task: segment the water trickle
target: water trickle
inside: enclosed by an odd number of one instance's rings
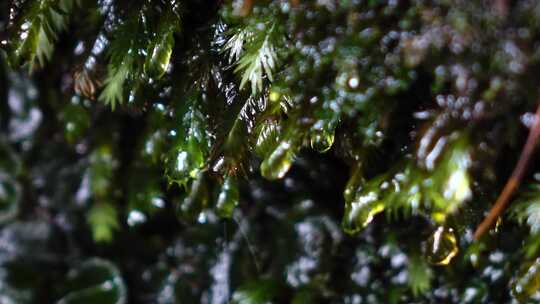
[[[443,226],[439,226],[435,231],[429,238],[426,245],[424,254],[428,262],[435,265],[439,265],[444,266],[449,264],[459,251],[457,244],[457,240],[452,228],[448,228]]]
[[[383,203],[375,192],[369,192],[369,193],[357,196],[354,201],[346,204],[345,209],[345,213],[342,222],[342,227],[347,234],[354,234],[359,232],[367,226],[373,220],[374,216],[384,211],[385,207]]]

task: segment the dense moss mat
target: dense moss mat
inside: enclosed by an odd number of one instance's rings
[[[540,4],[531,0],[455,1],[296,0],[252,1],[144,0],[16,0],[0,2],[0,303],[508,303],[540,300],[539,246],[540,242],[540,191],[536,152],[532,151],[519,188],[495,225],[476,242],[473,233],[503,188],[522,153],[529,130],[535,130],[540,56]]]

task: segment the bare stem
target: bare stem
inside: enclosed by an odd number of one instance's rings
[[[477,240],[489,230],[491,226],[495,223],[497,219],[504,211],[510,200],[510,198],[519,185],[524,174],[537,142],[540,135],[540,99],[539,102],[533,124],[531,127],[527,140],[524,146],[517,164],[498,198],[488,214],[475,231],[474,238]]]
[[[498,15],[502,17],[506,17],[508,13],[509,7],[508,1],[506,0],[495,0],[494,3],[494,7],[495,11]]]
[[[243,4],[240,10],[240,15],[243,16],[247,16],[250,14],[254,3],[253,4],[253,0],[244,0],[243,3]]]

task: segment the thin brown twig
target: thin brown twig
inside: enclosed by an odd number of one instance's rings
[[[474,238],[477,240],[489,230],[503,212],[510,201],[510,198],[518,187],[524,174],[537,142],[540,135],[540,99],[537,109],[533,124],[530,129],[528,137],[520,156],[518,162],[506,184],[491,210],[477,228],[474,234]]]
[[[494,3],[494,9],[497,14],[502,17],[506,17],[508,15],[509,7],[508,0],[495,0]]]
[[[244,0],[242,6],[240,10],[240,16],[248,16],[251,12],[253,5],[254,5],[253,0]]]

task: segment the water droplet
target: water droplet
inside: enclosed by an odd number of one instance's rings
[[[142,154],[153,162],[156,162],[160,160],[161,154],[163,150],[165,138],[161,130],[159,130],[151,134],[146,138],[142,152]]]
[[[311,148],[321,153],[328,151],[331,147],[333,145],[334,139],[335,128],[337,123],[337,119],[321,119],[314,123],[311,131],[310,138]]]
[[[334,140],[334,132],[329,132],[321,130],[321,131],[314,132],[311,136],[311,147],[316,151],[322,153],[326,152],[332,147]]]
[[[129,93],[128,99],[128,103],[134,103],[136,98],[136,90],[134,89],[135,90],[131,90]]]
[[[262,126],[260,129],[255,146],[255,152],[259,157],[264,157],[274,149],[279,143],[281,130],[279,126],[276,122],[270,121],[266,121],[261,124]]]
[[[437,223],[444,223],[446,219],[446,214],[442,212],[433,212],[431,216],[432,219]]]
[[[186,170],[189,166],[187,161],[188,157],[188,155],[186,151],[183,151],[179,153],[176,160],[176,170],[181,171],[182,171]]]
[[[460,170],[458,169],[453,172],[448,179],[447,186],[443,194],[446,199],[461,202],[468,200],[472,197],[472,192],[470,188],[470,182],[466,170]]]
[[[167,71],[172,53],[174,42],[173,32],[169,32],[161,36],[161,40],[156,42],[149,51],[149,56],[148,56],[144,65],[144,69],[149,77],[158,79],[162,77],[165,72]]]
[[[133,210],[129,213],[127,221],[128,225],[132,227],[140,224],[146,222],[147,217],[146,216],[145,214],[137,210]]]
[[[199,224],[205,224],[207,221],[207,216],[205,212],[200,212],[198,216],[197,220]]]
[[[345,213],[342,222],[342,227],[346,233],[353,234],[357,233],[371,223],[375,215],[376,215],[384,211],[385,207],[383,203],[375,192],[369,192],[369,193],[356,197],[354,201],[346,204],[345,209]]]
[[[271,180],[278,179],[282,178],[289,170],[293,160],[294,155],[291,143],[288,141],[282,141],[266,159],[262,163],[260,168],[262,176],[266,178]]]
[[[228,218],[232,217],[232,213],[234,209],[238,204],[239,200],[239,194],[237,182],[235,178],[231,176],[226,176],[218,197],[216,208],[217,214],[221,217]]]
[[[180,217],[189,220],[200,220],[202,211],[208,206],[209,196],[209,192],[207,182],[205,178],[204,173],[198,173],[196,179],[192,182],[187,196],[179,206],[178,211]]]
[[[280,99],[281,98],[281,94],[279,92],[275,91],[271,91],[269,95],[269,100],[272,102],[278,102]]]
[[[160,197],[154,197],[151,199],[151,203],[154,207],[159,208],[164,208],[165,206],[165,201]]]
[[[456,237],[452,228],[448,228],[443,226],[439,226],[435,231],[429,238],[426,245],[424,253],[428,262],[435,265],[442,265],[440,266],[448,265],[455,256],[456,256],[459,251],[457,243]]]
[[[470,254],[470,261],[473,267],[478,267],[479,263],[479,258],[478,254],[474,253],[472,254]]]
[[[490,233],[494,233],[494,234],[498,233],[502,224],[502,220],[501,217],[498,217],[494,226],[490,231]]]
[[[205,164],[204,154],[198,142],[192,136],[187,143],[181,142],[169,152],[165,160],[166,166],[166,175],[170,183],[175,183],[182,185],[191,179],[196,177]]]
[[[351,202],[359,191],[361,187],[365,182],[361,163],[358,163],[352,168],[350,177],[347,183],[343,194],[345,202]]]
[[[218,172],[223,169],[225,162],[225,158],[223,157],[219,157],[218,159],[212,167],[212,169],[214,172]]]
[[[357,89],[360,83],[359,80],[359,78],[355,76],[351,77],[347,80],[347,85],[352,89]]]

